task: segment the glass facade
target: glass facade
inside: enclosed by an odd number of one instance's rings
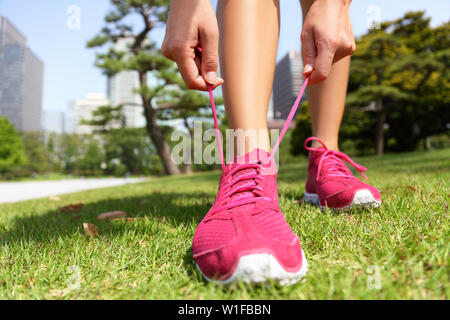
[[[301,54],[299,51],[290,51],[287,55],[280,60],[276,67],[273,90],[273,119],[286,119],[288,116],[293,104],[295,101],[303,84],[303,78],[302,74],[303,66]]]
[[[8,118],[19,131],[40,131],[42,119],[42,102],[43,76],[44,68],[43,64],[31,51],[26,45],[26,38],[5,18],[0,15],[0,115]]]

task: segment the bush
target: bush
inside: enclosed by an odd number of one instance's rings
[[[20,136],[8,119],[0,116],[0,174],[6,173],[12,171],[16,167],[25,163],[26,159],[25,154],[23,143]]]

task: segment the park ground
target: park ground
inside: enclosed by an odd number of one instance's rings
[[[381,208],[368,211],[337,214],[330,211],[321,212],[318,208],[302,203],[306,176],[306,159],[292,165],[282,165],[279,174],[280,205],[294,231],[298,234],[310,265],[310,270],[306,278],[294,286],[282,287],[272,284],[256,287],[238,284],[225,287],[206,283],[197,271],[192,256],[191,243],[196,227],[214,200],[220,172],[210,172],[188,176],[166,177],[143,183],[85,192],[18,203],[0,205],[0,298],[7,299],[449,299],[449,246],[450,234],[448,210],[450,171],[450,149],[437,151],[408,153],[356,159],[369,168],[370,182],[381,190],[384,202]],[[97,216],[102,213],[121,209],[136,220],[98,221]],[[82,223],[94,223],[101,232],[97,237],[86,235]],[[79,204],[70,210],[60,210],[63,206]]]

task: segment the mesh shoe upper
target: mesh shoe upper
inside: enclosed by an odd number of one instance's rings
[[[310,151],[308,173],[308,177],[306,185],[306,192],[318,195],[322,206],[326,206],[337,209],[349,206],[352,203],[356,193],[360,190],[369,190],[375,200],[381,201],[381,196],[378,190],[369,184],[364,183],[354,176],[345,163],[345,161],[352,165],[367,179],[364,173],[367,169],[357,164],[349,157],[345,154],[341,152],[328,149],[323,142],[316,138],[308,138],[305,143],[305,148]],[[306,145],[311,141],[319,141],[323,147],[315,148],[311,148]]]
[[[293,233],[279,207],[277,191],[275,165],[272,160],[269,165],[264,165],[264,160],[268,158],[269,154],[262,150],[256,150],[242,159],[237,159],[226,167],[221,179],[218,194],[214,204],[198,227],[193,240],[193,249],[194,257],[201,271],[209,278],[226,279],[231,276],[241,256],[253,253],[271,253],[287,271],[299,271],[302,265],[301,247],[297,236]]]

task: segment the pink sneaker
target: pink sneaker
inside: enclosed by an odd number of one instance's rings
[[[216,132],[216,136],[223,172],[216,201],[196,230],[193,242],[193,254],[199,270],[207,280],[212,280],[224,284],[236,281],[240,281],[252,283],[260,283],[268,281],[275,281],[283,285],[289,285],[295,283],[307,274],[307,262],[299,242],[299,238],[293,233],[279,207],[276,177],[276,168],[273,158],[293,118],[310,79],[306,78],[299,96],[296,100],[271,155],[263,150],[256,150],[242,157],[235,159],[234,163],[225,166],[224,157],[212,88],[208,87]]]
[[[318,205],[323,209],[327,207],[334,209],[350,209],[356,207],[379,207],[381,204],[381,196],[379,191],[375,188],[362,182],[353,175],[344,162],[345,161],[353,166],[367,179],[364,173],[368,169],[357,164],[348,156],[341,152],[329,150],[321,140],[315,137],[311,137],[305,141],[305,148],[310,152],[308,173],[308,177],[306,185],[305,198],[306,202]],[[312,141],[317,141],[321,143],[323,147],[317,148],[308,147],[308,143]]]
[[[307,271],[307,263],[299,242],[299,238],[293,233],[279,207],[276,178],[276,169],[274,161],[266,162],[270,156],[266,151],[256,150],[243,157],[237,159],[226,167],[222,176],[218,193],[215,203],[198,227],[193,240],[193,248],[194,258],[200,271],[207,280],[213,279],[217,282],[225,284],[235,281],[259,283],[271,280],[284,285],[289,285],[295,283],[305,276]]]

